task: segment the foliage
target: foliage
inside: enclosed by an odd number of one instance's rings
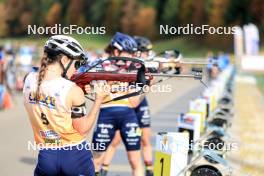
[[[158,33],[159,24],[166,24],[172,26],[184,26],[187,24],[194,24],[195,26],[205,24],[216,26],[226,26],[243,25],[253,21],[260,29],[260,33],[264,33],[264,1],[262,0],[173,0],[83,0],[0,0],[0,36],[4,37],[25,35],[27,26],[29,24],[41,26],[52,26],[57,23],[66,26],[73,24],[81,26],[105,26],[108,35],[112,35],[117,31],[125,32],[130,34],[145,35],[153,39],[161,39],[163,36]],[[225,36],[221,36],[208,35],[203,37],[206,42],[213,45],[218,42],[220,36],[223,43],[228,43],[233,42]]]

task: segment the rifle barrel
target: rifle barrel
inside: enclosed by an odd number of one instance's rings
[[[182,61],[184,62],[179,62],[183,64],[197,65],[207,65],[208,63],[207,62],[199,61]]]
[[[185,75],[181,74],[177,75],[178,74],[162,74],[154,73],[150,73],[150,75],[160,77],[175,77],[190,78],[194,78],[195,76],[196,75],[188,74],[190,75],[186,74]]]

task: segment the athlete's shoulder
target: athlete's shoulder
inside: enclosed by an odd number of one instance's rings
[[[25,75],[24,80],[24,84],[33,84],[33,82],[36,82],[38,74],[37,72],[31,71],[33,72],[29,72],[29,73]]]
[[[75,85],[73,86],[72,87],[71,92],[73,97],[78,97],[76,98],[80,97],[84,97],[84,92],[83,91],[79,86]]]
[[[25,93],[26,90],[31,90],[33,86],[35,86],[37,79],[37,77],[38,73],[36,72],[30,72],[26,75],[25,75],[24,79],[24,83],[23,92]]]
[[[37,67],[32,67],[30,72],[27,73],[24,78],[24,82],[25,82],[27,78],[31,76],[32,78],[32,76],[36,77],[38,74],[39,68]]]
[[[63,92],[72,96],[74,94],[76,93],[74,92],[78,91],[77,89],[79,88],[75,83],[67,79],[61,77],[56,83],[58,86],[55,87],[58,88]]]
[[[61,79],[61,82],[64,82],[62,83],[68,85],[72,86],[76,85],[74,82],[68,79],[61,77],[60,81]]]
[[[76,85],[71,86],[73,87],[71,88],[69,93],[70,99],[72,103],[72,105],[79,105],[83,103],[84,103],[85,100],[84,93],[80,87],[75,84]]]

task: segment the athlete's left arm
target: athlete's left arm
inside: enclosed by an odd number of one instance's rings
[[[139,105],[146,95],[146,93],[142,93],[144,94],[141,94],[137,96],[135,96],[128,98],[130,104],[132,108],[135,108],[139,106]]]
[[[94,123],[95,122],[99,112],[101,103],[102,103],[104,98],[107,94],[104,91],[104,86],[97,84],[95,86],[96,98],[88,114],[86,114],[85,99],[84,94],[81,88],[77,86],[73,86],[73,87],[70,92],[69,96],[70,102],[72,109],[72,122],[73,128],[77,130],[81,135],[86,135],[92,127]]]
[[[146,92],[147,94],[150,90],[150,87],[155,84],[155,79],[152,79],[150,82],[149,86],[146,87],[145,85],[144,90],[145,92],[137,96],[131,97],[129,98],[129,102],[132,108],[135,108],[139,106],[139,105],[143,100],[146,95]],[[132,90],[131,89],[129,93],[134,92],[135,92],[135,89]]]
[[[93,106],[88,114],[86,113],[85,100],[84,94],[82,90],[82,89],[77,86],[74,86],[71,90],[69,94],[70,103],[71,111],[72,122],[73,128],[77,131],[82,135],[85,136],[89,131],[92,127],[93,123],[94,123],[100,108],[101,101],[95,101],[93,105]]]

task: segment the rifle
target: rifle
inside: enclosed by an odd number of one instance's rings
[[[183,66],[188,65],[198,65],[203,67],[203,66],[209,64],[204,60],[182,60],[182,56],[180,52],[177,50],[167,50],[162,52],[161,52],[156,55],[151,57],[145,61],[146,68],[152,72],[156,72],[169,73],[173,72],[173,68],[174,70],[174,74],[180,74]]]
[[[85,70],[84,72],[76,74],[70,80],[74,82],[80,87],[81,87],[84,92],[85,86],[90,83],[94,80],[116,81],[119,82],[127,82],[131,84],[135,84],[140,87],[140,90],[129,94],[114,98],[110,101],[113,101],[136,96],[143,93],[143,88],[145,85],[149,85],[150,81],[155,77],[165,77],[170,78],[174,77],[191,78],[202,80],[202,75],[200,71],[195,74],[185,75],[179,75],[159,73],[149,73],[147,69],[145,68],[144,61],[140,59],[123,57],[108,57],[110,58],[100,60],[96,63]],[[112,66],[114,66],[116,70],[107,71],[103,66],[105,62],[110,62]],[[121,69],[125,69],[126,73],[120,71]],[[126,63],[129,62],[129,64]]]
[[[85,72],[87,73],[82,73],[74,75],[71,79],[71,81],[75,82],[76,84],[84,90],[84,86],[88,84],[92,81],[95,80],[114,81],[122,82],[126,82],[130,83],[135,82],[138,84],[143,84],[142,82],[141,76],[140,76],[136,73],[121,73],[103,72]],[[198,74],[194,75],[175,75],[167,74],[147,73],[144,75],[146,78],[146,82],[152,81],[153,77],[166,77],[170,78],[172,77],[191,78],[198,79],[198,80],[202,79],[202,75]]]
[[[138,76],[138,74],[134,73],[122,73],[104,72],[85,72],[87,73],[82,73],[75,75],[71,78],[71,81],[75,82],[76,84],[84,90],[84,86],[90,83],[95,80],[113,81],[122,82],[126,82],[130,83],[135,82],[139,83],[141,82]],[[149,81],[153,79],[153,77],[149,75],[149,79],[145,79]]]

